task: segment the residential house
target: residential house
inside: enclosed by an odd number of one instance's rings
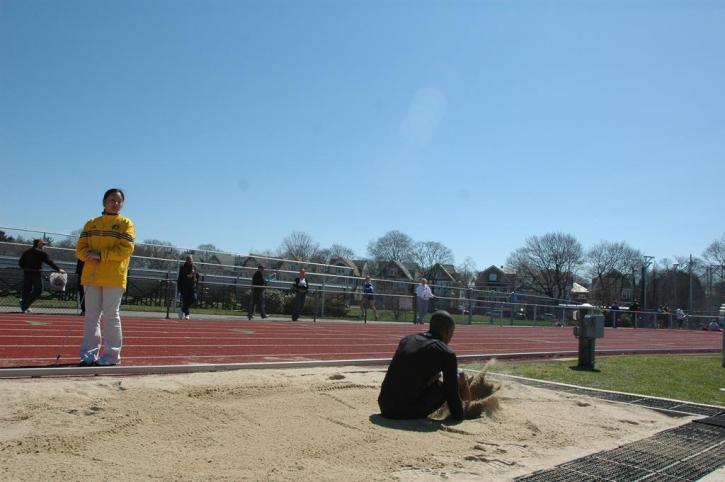
[[[492,265],[479,273],[475,282],[475,287],[477,290],[496,291],[509,293],[514,291],[514,285],[516,277],[516,273],[508,268]]]
[[[604,275],[605,276],[592,278],[590,288],[590,299],[597,303],[606,304],[616,301],[623,302],[629,302],[633,301],[635,297],[631,275],[624,274],[616,270]]]

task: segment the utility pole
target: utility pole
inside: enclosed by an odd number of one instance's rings
[[[653,271],[652,280],[652,291],[653,305],[655,309],[656,310],[658,306],[657,293],[657,287],[656,268],[656,264],[657,263],[653,262],[653,268],[652,273]]]
[[[645,310],[647,309],[647,300],[646,279],[647,269],[654,258],[653,256],[648,256],[643,256],[644,260],[642,267],[642,285],[641,289],[642,293],[642,309]]]
[[[692,277],[692,255],[690,255],[689,260],[689,264],[688,268],[689,274],[689,311],[692,312],[693,310],[693,291],[692,282],[693,284]]]
[[[671,308],[674,309],[679,308],[677,297],[677,276],[678,272],[679,264],[675,263],[673,265],[673,290],[674,306]]]

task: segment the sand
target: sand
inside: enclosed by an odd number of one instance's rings
[[[144,480],[445,480],[506,480],[594,452],[615,447],[690,421],[689,417],[673,418],[652,410],[529,387],[505,380],[496,394],[499,409],[457,424],[432,420],[392,421],[379,417],[376,400],[384,370],[353,367],[282,370],[256,370],[159,376],[0,380],[0,480],[80,480],[91,479]]]

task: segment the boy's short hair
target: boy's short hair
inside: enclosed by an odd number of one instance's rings
[[[448,332],[455,327],[455,321],[451,315],[447,311],[443,310],[438,310],[432,314],[430,321],[430,326],[429,331],[438,335],[442,335]]]

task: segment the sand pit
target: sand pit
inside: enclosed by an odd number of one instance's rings
[[[385,371],[351,367],[284,370],[246,370],[230,372],[160,376],[0,380],[0,480],[160,479],[165,480],[464,480],[507,480],[587,454],[643,438],[659,431],[688,422],[691,418],[672,418],[651,410],[539,389],[505,381],[497,394],[499,409],[455,425],[431,420],[391,421],[379,417],[376,399]]]

